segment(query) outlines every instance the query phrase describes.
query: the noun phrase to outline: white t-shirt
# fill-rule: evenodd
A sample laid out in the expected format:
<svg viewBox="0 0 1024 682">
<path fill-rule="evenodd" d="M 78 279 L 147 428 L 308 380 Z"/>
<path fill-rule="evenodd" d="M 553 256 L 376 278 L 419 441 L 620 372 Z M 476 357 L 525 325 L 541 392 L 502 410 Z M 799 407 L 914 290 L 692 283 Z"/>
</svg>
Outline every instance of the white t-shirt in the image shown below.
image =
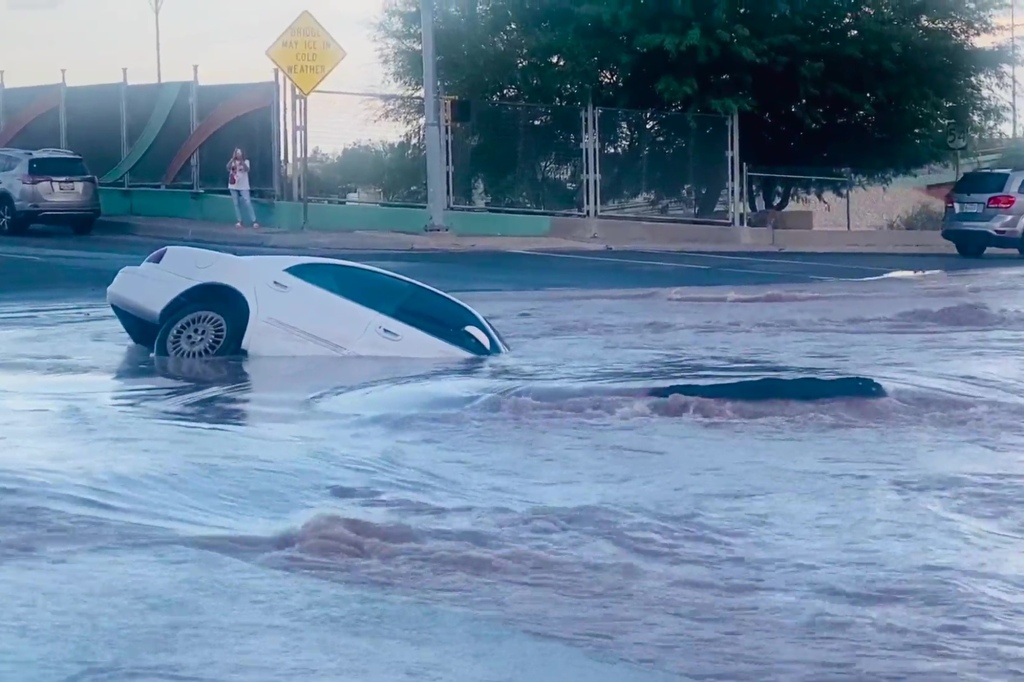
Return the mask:
<svg viewBox="0 0 1024 682">
<path fill-rule="evenodd" d="M 231 161 L 231 167 L 234 171 L 235 175 L 235 183 L 232 185 L 229 178 L 229 189 L 243 190 L 250 191 L 249 175 L 250 161 L 247 159 L 241 162 L 235 161 Z M 229 169 L 229 176 L 231 171 Z"/>
</svg>

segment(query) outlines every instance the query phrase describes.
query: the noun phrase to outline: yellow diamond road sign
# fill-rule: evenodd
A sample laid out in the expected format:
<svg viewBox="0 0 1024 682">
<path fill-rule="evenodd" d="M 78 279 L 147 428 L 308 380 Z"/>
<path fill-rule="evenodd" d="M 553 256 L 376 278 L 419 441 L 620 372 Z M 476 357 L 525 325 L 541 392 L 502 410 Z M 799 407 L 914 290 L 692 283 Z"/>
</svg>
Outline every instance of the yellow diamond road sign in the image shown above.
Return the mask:
<svg viewBox="0 0 1024 682">
<path fill-rule="evenodd" d="M 304 10 L 297 18 L 266 51 L 267 55 L 305 96 L 309 96 L 345 58 L 347 54 L 310 12 Z"/>
</svg>

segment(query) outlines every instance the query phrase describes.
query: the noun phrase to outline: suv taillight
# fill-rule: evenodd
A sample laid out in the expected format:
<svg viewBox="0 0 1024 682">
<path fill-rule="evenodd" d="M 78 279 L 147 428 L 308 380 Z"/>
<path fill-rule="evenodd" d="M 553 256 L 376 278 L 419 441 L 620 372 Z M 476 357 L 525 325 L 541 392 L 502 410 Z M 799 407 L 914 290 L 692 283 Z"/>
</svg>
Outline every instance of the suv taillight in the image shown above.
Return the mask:
<svg viewBox="0 0 1024 682">
<path fill-rule="evenodd" d="M 21 177 L 21 183 L 28 185 L 35 185 L 51 181 L 52 178 L 40 176 L 26 175 Z"/>
<path fill-rule="evenodd" d="M 990 197 L 987 202 L 987 207 L 994 209 L 1008 209 L 1013 207 L 1015 203 L 1015 197 L 1011 195 L 995 195 L 997 196 Z"/>
<path fill-rule="evenodd" d="M 950 208 L 954 208 L 954 199 L 952 193 L 945 194 L 945 207 Z"/>
</svg>

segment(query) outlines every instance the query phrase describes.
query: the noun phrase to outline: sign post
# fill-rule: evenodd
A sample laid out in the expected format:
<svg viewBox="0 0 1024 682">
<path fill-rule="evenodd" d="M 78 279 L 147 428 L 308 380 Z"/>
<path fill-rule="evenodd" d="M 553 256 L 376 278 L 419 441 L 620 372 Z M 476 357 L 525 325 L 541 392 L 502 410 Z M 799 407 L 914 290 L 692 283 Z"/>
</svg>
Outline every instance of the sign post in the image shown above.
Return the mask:
<svg viewBox="0 0 1024 682">
<path fill-rule="evenodd" d="M 946 127 L 946 142 L 949 149 L 955 151 L 962 151 L 968 147 L 968 134 L 966 128 L 954 121 L 949 121 Z"/>
<path fill-rule="evenodd" d="M 303 11 L 266 51 L 267 56 L 291 82 L 301 97 L 301 107 L 293 107 L 293 112 L 300 108 L 301 122 L 295 127 L 301 129 L 301 145 L 293 144 L 293 151 L 297 157 L 301 150 L 301 188 L 303 200 L 303 230 L 308 224 L 308 98 L 347 56 L 346 52 L 309 11 Z"/>
<path fill-rule="evenodd" d="M 968 145 L 968 132 L 965 126 L 961 125 L 955 121 L 948 121 L 946 127 L 946 139 L 947 147 L 954 152 L 954 175 L 958 180 L 960 175 L 961 153 Z"/>
</svg>

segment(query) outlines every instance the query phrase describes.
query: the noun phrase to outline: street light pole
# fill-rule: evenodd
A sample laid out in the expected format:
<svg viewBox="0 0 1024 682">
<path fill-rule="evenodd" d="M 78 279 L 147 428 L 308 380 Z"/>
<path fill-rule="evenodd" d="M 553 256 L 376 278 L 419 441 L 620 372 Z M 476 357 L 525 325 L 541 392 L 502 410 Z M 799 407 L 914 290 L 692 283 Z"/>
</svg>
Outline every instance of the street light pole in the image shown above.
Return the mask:
<svg viewBox="0 0 1024 682">
<path fill-rule="evenodd" d="M 1016 0 L 1011 0 L 1010 4 L 1011 18 L 1010 26 L 1011 30 L 1011 93 L 1012 139 L 1016 140 L 1018 136 L 1017 93 L 1017 84 L 1016 67 L 1017 55 L 1015 31 L 1016 29 L 1015 10 Z"/>
<path fill-rule="evenodd" d="M 445 181 L 444 163 L 441 153 L 441 127 L 438 100 L 438 86 L 436 56 L 434 38 L 434 0 L 420 0 L 421 15 L 423 77 L 426 157 L 427 169 L 427 193 L 429 220 L 425 230 L 432 231 L 446 231 L 444 214 L 445 190 Z"/>
<path fill-rule="evenodd" d="M 160 25 L 160 15 L 164 0 L 149 0 L 154 15 L 155 23 L 155 44 L 156 54 L 157 82 L 162 84 L 161 48 Z"/>
</svg>

